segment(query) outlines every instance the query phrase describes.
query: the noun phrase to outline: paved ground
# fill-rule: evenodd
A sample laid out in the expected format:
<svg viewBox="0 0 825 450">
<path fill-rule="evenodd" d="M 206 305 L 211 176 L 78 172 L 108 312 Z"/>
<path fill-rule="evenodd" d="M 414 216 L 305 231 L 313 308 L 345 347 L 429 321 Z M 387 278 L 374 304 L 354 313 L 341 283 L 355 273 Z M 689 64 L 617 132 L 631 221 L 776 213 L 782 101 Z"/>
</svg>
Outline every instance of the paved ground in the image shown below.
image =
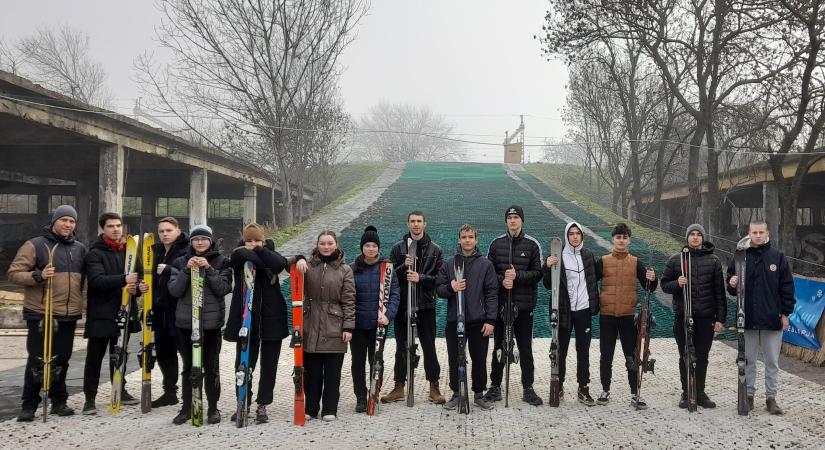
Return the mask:
<svg viewBox="0 0 825 450">
<path fill-rule="evenodd" d="M 643 394 L 651 408 L 646 411 L 635 411 L 628 406 L 629 394 L 624 370 L 616 370 L 613 377 L 612 402 L 606 406 L 587 407 L 576 402 L 571 386 L 567 387 L 566 398 L 560 408 L 532 407 L 520 401 L 519 367 L 513 366 L 513 388 L 510 408 L 504 408 L 501 402 L 494 411 L 473 410 L 469 416 L 458 415 L 426 402 L 425 382 L 420 371 L 416 386 L 419 393 L 415 407 L 409 409 L 402 403 L 382 405 L 376 417 L 355 414 L 348 357 L 345 361 L 338 421 L 331 423 L 312 420 L 303 428 L 292 425 L 291 351 L 285 341 L 279 367 L 274 404 L 270 408 L 271 423 L 240 430 L 227 420 L 234 407 L 231 362 L 234 352 L 226 345 L 221 356 L 223 394 L 219 404 L 224 416 L 222 424 L 195 428 L 190 425 L 174 426 L 171 422 L 177 407 L 160 408 L 141 416 L 138 406 L 128 407 L 117 417 L 104 412 L 97 416 L 53 417 L 45 424 L 38 422 L 22 424 L 10 420 L 2 424 L 3 447 L 10 448 L 190 448 L 197 443 L 198 448 L 238 448 L 251 444 L 266 447 L 317 448 L 534 448 L 538 447 L 661 448 L 737 447 L 742 448 L 821 448 L 825 433 L 821 423 L 825 402 L 825 388 L 783 371 L 779 400 L 786 410 L 785 416 L 770 416 L 763 410 L 764 398 L 761 383 L 757 395 L 757 409 L 748 418 L 736 416 L 735 351 L 724 345 L 713 345 L 708 394 L 721 405 L 716 409 L 690 414 L 676 407 L 678 396 L 677 354 L 672 339 L 655 339 L 652 345 L 652 353 L 658 360 L 656 374 L 646 377 Z M 535 344 L 537 390 L 546 400 L 549 383 L 548 339 L 538 339 Z M 437 342 L 442 369 L 442 389 L 446 389 L 446 342 L 440 338 Z M 82 403 L 82 395 L 74 395 L 69 404 L 79 410 Z M 591 361 L 598 361 L 598 341 L 591 347 Z M 390 367 L 394 343 L 391 339 L 387 348 Z M 569 373 L 575 373 L 575 358 L 570 358 Z M 136 382 L 139 372 L 128 376 L 129 382 Z M 160 379 L 155 379 L 155 389 L 160 389 Z M 617 357 L 613 365 L 618 369 L 621 364 Z"/>
</svg>

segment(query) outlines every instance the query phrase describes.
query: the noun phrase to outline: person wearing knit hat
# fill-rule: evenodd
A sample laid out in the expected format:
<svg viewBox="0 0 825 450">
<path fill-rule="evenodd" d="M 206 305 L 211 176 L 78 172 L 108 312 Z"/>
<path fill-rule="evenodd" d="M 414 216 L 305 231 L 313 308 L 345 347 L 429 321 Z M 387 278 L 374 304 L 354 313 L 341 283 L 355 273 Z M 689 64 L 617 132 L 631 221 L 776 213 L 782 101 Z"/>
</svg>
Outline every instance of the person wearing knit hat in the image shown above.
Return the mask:
<svg viewBox="0 0 825 450">
<path fill-rule="evenodd" d="M 509 216 L 512 215 L 518 215 L 521 219 L 522 225 L 524 221 L 524 215 L 523 208 L 517 205 L 512 205 L 506 210 L 505 215 L 505 222 Z"/>
<path fill-rule="evenodd" d="M 661 282 L 663 291 L 673 296 L 674 326 L 674 334 L 680 358 L 679 368 L 682 391 L 678 406 L 682 408 L 688 408 L 688 398 L 687 369 L 685 365 L 685 309 L 684 288 L 690 286 L 691 314 L 694 323 L 693 340 L 695 361 L 696 403 L 703 408 L 715 408 L 715 404 L 705 392 L 708 358 L 713 340 L 714 332 L 721 332 L 726 318 L 727 306 L 721 260 L 714 254 L 714 245 L 707 240 L 704 227 L 699 224 L 693 224 L 686 228 L 686 245 L 689 255 L 688 277 L 684 276 L 681 258 L 683 251 L 669 258 Z"/>
<path fill-rule="evenodd" d="M 189 236 L 190 242 L 194 240 L 203 239 L 208 239 L 209 241 L 213 241 L 213 233 L 211 228 L 204 224 L 194 226 L 190 231 Z"/>
<path fill-rule="evenodd" d="M 390 279 L 384 281 L 389 283 L 390 288 L 388 298 L 384 298 L 384 311 L 379 313 L 379 290 L 382 273 L 381 268 L 383 261 L 392 269 L 392 262 L 384 259 L 380 253 L 380 239 L 376 228 L 370 225 L 365 228 L 360 241 L 361 253 L 351 265 L 356 289 L 355 316 L 355 326 L 350 343 L 352 354 L 351 371 L 356 402 L 355 413 L 366 413 L 368 390 L 365 370 L 368 360 L 370 369 L 375 361 L 376 339 L 378 325 L 386 327 L 395 317 L 400 301 L 400 292 L 399 283 L 394 270 L 390 270 Z"/>
<path fill-rule="evenodd" d="M 223 334 L 226 341 L 235 342 L 236 352 L 235 365 L 236 373 L 241 367 L 241 355 L 243 351 L 243 342 L 240 331 L 242 327 L 245 308 L 245 263 L 251 263 L 255 269 L 254 286 L 251 309 L 252 315 L 252 326 L 248 333 L 249 355 L 248 368 L 251 374 L 260 361 L 260 375 L 255 377 L 258 381 L 255 416 L 255 422 L 259 424 L 268 422 L 267 406 L 272 403 L 282 340 L 290 334 L 287 322 L 287 306 L 281 290 L 278 275 L 289 267 L 288 260 L 275 250 L 273 241 L 266 239 L 263 227 L 256 223 L 250 223 L 244 227 L 242 235 L 243 241 L 231 254 L 230 263 L 234 273 L 234 287 L 226 326 Z M 252 405 L 252 387 L 251 382 L 247 386 L 247 409 Z M 231 415 L 231 421 L 236 422 L 238 418 L 236 412 Z"/>
<path fill-rule="evenodd" d="M 50 225 L 54 225 L 58 220 L 64 217 L 69 217 L 77 221 L 78 215 L 74 207 L 67 205 L 59 205 L 54 211 L 51 220 Z"/>
</svg>

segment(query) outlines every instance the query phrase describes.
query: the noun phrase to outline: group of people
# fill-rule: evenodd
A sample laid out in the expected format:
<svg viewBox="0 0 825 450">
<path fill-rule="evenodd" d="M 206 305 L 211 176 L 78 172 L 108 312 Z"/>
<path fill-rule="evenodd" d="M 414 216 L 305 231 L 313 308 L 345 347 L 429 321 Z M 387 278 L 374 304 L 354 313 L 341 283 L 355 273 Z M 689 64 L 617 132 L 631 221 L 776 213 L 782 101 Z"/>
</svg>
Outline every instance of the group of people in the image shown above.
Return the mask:
<svg viewBox="0 0 825 450">
<path fill-rule="evenodd" d="M 567 223 L 562 254 L 543 258 L 539 241 L 524 233 L 524 210 L 515 204 L 505 211 L 506 232 L 493 240 L 485 256 L 478 247 L 478 229 L 467 223 L 458 230 L 456 252 L 446 260 L 441 248 L 429 237 L 425 214 L 417 210 L 407 214 L 408 233 L 392 247 L 387 260 L 395 269 L 386 298 L 381 292 L 383 254 L 378 229 L 368 225 L 360 239 L 360 253 L 349 265 L 333 231 L 323 231 L 309 255 L 281 255 L 257 223 L 244 226 L 241 241 L 228 258 L 219 252 L 210 227 L 197 224 L 186 234 L 172 216 L 159 220 L 152 281 L 154 301 L 153 333 L 164 393 L 152 402 L 152 408 L 182 404 L 173 424 L 190 421 L 192 394 L 192 300 L 190 268 L 204 268 L 202 347 L 208 424 L 222 421 L 217 405 L 221 392 L 219 356 L 223 340 L 236 343 L 235 368 L 240 362 L 245 262 L 252 262 L 256 268 L 252 311 L 250 368 L 259 364 L 255 417 L 257 423 L 268 422 L 267 405 L 271 405 L 283 339 L 289 335 L 287 304 L 280 290 L 279 274 L 293 264 L 304 276 L 303 341 L 307 418 L 337 419 L 342 368 L 347 347 L 352 351 L 351 370 L 357 414 L 367 411 L 367 370 L 374 360 L 377 327 L 394 323 L 396 346 L 392 389 L 380 399 L 383 404 L 405 399 L 407 356 L 408 284 L 416 284 L 416 325 L 431 402 L 453 410 L 458 404 L 457 292 L 463 292 L 466 345 L 470 355 L 473 402 L 481 410 L 491 410 L 501 399 L 504 362 L 493 356 L 487 374 L 489 337 L 497 350 L 506 347 L 505 318 L 512 317 L 512 335 L 520 355 L 522 401 L 538 407 L 543 402 L 534 387 L 533 324 L 539 281 L 552 290 L 551 268 L 559 264 L 559 378 L 563 387 L 571 335 L 575 330 L 577 401 L 590 406 L 610 403 L 613 360 L 617 338 L 625 358 L 632 405 L 641 410 L 647 406 L 637 391 L 637 374 L 632 365 L 637 329 L 634 319 L 638 301 L 638 286 L 652 293 L 660 282 L 663 291 L 673 295 L 674 331 L 679 354 L 684 353 L 683 286 L 691 286 L 698 404 L 706 409 L 716 407 L 705 391 L 709 352 L 715 332 L 722 331 L 726 316 L 725 288 L 734 296 L 739 282 L 731 264 L 726 281 L 720 261 L 700 224 L 688 226 L 685 242 L 692 256 L 690 282 L 682 275 L 679 254 L 669 260 L 662 278 L 629 251 L 632 230 L 623 222 L 611 230 L 612 252 L 599 257 L 584 245 L 585 228 L 575 222 Z M 122 217 L 110 212 L 99 216 L 100 235 L 88 248 L 74 238 L 78 213 L 69 205 L 58 206 L 43 234 L 22 244 L 8 271 L 8 280 L 24 287 L 24 318 L 28 325 L 27 360 L 19 421 L 32 421 L 40 402 L 42 354 L 45 283 L 51 279 L 53 314 L 58 323 L 53 336 L 55 375 L 49 391 L 52 414 L 67 416 L 75 413 L 67 404 L 66 378 L 77 321 L 86 313 L 84 336 L 87 342 L 83 389 L 85 398 L 82 414 L 97 414 L 95 403 L 103 357 L 116 346 L 121 293 L 125 287 L 134 299 L 150 289 L 139 270 L 124 274 L 125 240 Z M 766 223 L 757 220 L 748 226 L 752 247 L 748 249 L 746 289 L 747 394 L 752 409 L 758 350 L 765 354 L 766 407 L 773 414 L 783 413 L 776 401 L 779 347 L 794 305 L 792 277 L 784 255 L 770 246 Z M 436 354 L 436 301 L 438 297 L 447 299 L 446 336 L 451 397 L 447 400 L 440 391 L 441 368 Z M 601 392 L 596 399 L 591 396 L 589 358 L 593 317 L 599 315 Z M 682 396 L 678 407 L 687 408 L 686 369 L 680 357 Z M 141 329 L 136 313 L 129 320 L 130 333 Z M 124 388 L 122 404 L 138 403 Z M 463 266 L 463 277 L 457 277 L 455 267 Z M 233 295 L 226 315 L 226 295 Z M 56 245 L 52 259 L 47 252 Z"/>
</svg>

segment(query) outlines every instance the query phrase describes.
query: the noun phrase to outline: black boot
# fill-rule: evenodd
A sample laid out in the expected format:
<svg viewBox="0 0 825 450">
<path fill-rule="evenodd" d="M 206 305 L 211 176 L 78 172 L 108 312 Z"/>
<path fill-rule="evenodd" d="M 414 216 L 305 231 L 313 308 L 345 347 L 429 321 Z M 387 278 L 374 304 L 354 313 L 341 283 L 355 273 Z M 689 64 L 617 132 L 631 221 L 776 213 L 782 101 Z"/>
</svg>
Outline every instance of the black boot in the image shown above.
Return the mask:
<svg viewBox="0 0 825 450">
<path fill-rule="evenodd" d="M 51 409 L 51 414 L 55 414 L 62 417 L 74 415 L 74 410 L 66 405 L 66 403 L 54 403 Z"/>
<path fill-rule="evenodd" d="M 207 423 L 210 424 L 216 424 L 220 423 L 221 419 L 221 415 L 219 410 L 216 408 L 209 408 L 207 412 Z"/>
<path fill-rule="evenodd" d="M 180 425 L 190 420 L 191 420 L 191 407 L 183 407 L 180 411 L 173 419 L 173 424 Z"/>
<path fill-rule="evenodd" d="M 367 399 L 364 397 L 358 397 L 356 400 L 355 412 L 358 413 L 362 413 L 366 412 L 367 406 Z"/>
<path fill-rule="evenodd" d="M 35 414 L 35 409 L 23 408 L 20 412 L 17 417 L 17 421 L 20 422 L 30 422 L 34 420 Z"/>
<path fill-rule="evenodd" d="M 686 409 L 688 405 L 687 394 L 684 392 L 682 392 L 680 400 L 678 404 L 678 407 L 682 409 Z"/>
<path fill-rule="evenodd" d="M 716 407 L 716 403 L 711 400 L 704 392 L 700 392 L 697 399 L 697 404 L 703 408 L 711 409 Z"/>
<path fill-rule="evenodd" d="M 152 408 L 155 408 L 175 405 L 179 403 L 176 392 L 174 391 L 165 391 L 161 396 L 152 402 Z"/>
</svg>

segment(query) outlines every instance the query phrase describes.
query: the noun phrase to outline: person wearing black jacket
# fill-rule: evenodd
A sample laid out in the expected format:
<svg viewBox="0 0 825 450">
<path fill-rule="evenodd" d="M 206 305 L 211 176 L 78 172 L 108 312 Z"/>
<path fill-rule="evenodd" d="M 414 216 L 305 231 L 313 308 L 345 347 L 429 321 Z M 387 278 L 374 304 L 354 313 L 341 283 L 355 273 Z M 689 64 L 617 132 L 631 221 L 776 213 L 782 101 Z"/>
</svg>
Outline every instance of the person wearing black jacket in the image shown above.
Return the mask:
<svg viewBox="0 0 825 450">
<path fill-rule="evenodd" d="M 705 391 L 709 352 L 712 344 L 714 332 L 721 332 L 726 318 L 727 308 L 721 260 L 714 253 L 714 244 L 705 240 L 705 229 L 699 224 L 692 224 L 687 228 L 686 239 L 691 261 L 688 272 L 690 279 L 692 316 L 694 321 L 693 342 L 695 348 L 697 404 L 705 408 L 713 408 L 717 405 L 708 397 Z M 687 370 L 684 363 L 685 342 L 684 313 L 684 300 L 683 289 L 688 283 L 688 278 L 682 275 L 680 253 L 672 256 L 668 261 L 661 282 L 662 290 L 673 296 L 674 326 L 674 333 L 680 357 L 680 377 L 682 392 L 678 407 L 687 409 Z"/>
<path fill-rule="evenodd" d="M 778 386 L 778 364 L 782 341 L 783 331 L 790 327 L 789 316 L 793 311 L 795 303 L 795 293 L 792 274 L 785 255 L 776 249 L 771 248 L 767 224 L 763 221 L 754 221 L 749 224 L 750 246 L 746 251 L 745 322 L 746 373 L 747 395 L 750 408 L 753 409 L 756 375 L 756 362 L 760 348 L 764 356 L 765 371 L 766 409 L 772 414 L 780 415 L 784 413 L 776 401 Z M 735 273 L 734 263 L 728 265 L 728 292 L 732 295 L 736 296 L 739 278 Z"/>
<path fill-rule="evenodd" d="M 595 269 L 596 261 L 594 254 L 584 247 L 582 228 L 577 222 L 569 222 L 565 228 L 566 241 L 562 251 L 561 260 L 553 256 L 548 257 L 544 269 L 543 284 L 547 289 L 552 291 L 551 267 L 560 263 L 559 294 L 559 365 L 560 395 L 563 399 L 563 387 L 566 370 L 566 359 L 573 328 L 576 334 L 577 378 L 578 385 L 577 400 L 590 407 L 596 404 L 589 392 L 590 373 L 589 368 L 589 353 L 592 336 L 592 316 L 599 313 L 599 296 Z"/>
<path fill-rule="evenodd" d="M 378 310 L 380 290 L 381 269 L 380 240 L 376 227 L 367 226 L 360 240 L 361 253 L 351 265 L 356 291 L 355 316 L 355 326 L 350 344 L 352 355 L 351 371 L 356 402 L 355 413 L 366 413 L 368 392 L 364 368 L 368 359 L 371 371 L 373 365 L 376 346 L 376 334 L 378 325 L 387 326 L 395 317 L 398 310 L 400 299 L 399 284 L 397 278 L 393 275 L 390 282 L 389 297 L 384 299 L 384 314 L 379 314 Z"/>
<path fill-rule="evenodd" d="M 143 281 L 138 279 L 140 268 L 136 262 L 134 271 L 128 275 L 124 274 L 125 255 L 126 251 L 122 220 L 117 213 L 108 212 L 101 215 L 98 222 L 102 233 L 92 245 L 84 260 L 86 275 L 88 280 L 87 303 L 87 315 L 84 336 L 87 340 L 87 350 L 84 370 L 83 389 L 85 397 L 85 403 L 81 412 L 85 415 L 97 414 L 95 399 L 97 394 L 102 363 L 108 348 L 110 381 L 115 369 L 114 362 L 111 357 L 121 332 L 116 324 L 122 301 L 122 291 L 125 286 L 131 295 L 131 314 L 128 321 L 129 333 L 141 331 L 137 313 L 137 303 L 134 296 L 138 290 L 142 293 L 148 291 L 148 285 Z M 126 391 L 124 378 L 121 402 L 126 406 L 140 402 Z"/>
<path fill-rule="evenodd" d="M 542 258 L 540 245 L 536 239 L 523 232 L 524 212 L 520 206 L 514 205 L 505 210 L 506 233 L 496 238 L 490 245 L 487 257 L 494 265 L 499 280 L 499 315 L 495 326 L 494 341 L 494 349 L 501 349 L 504 338 L 505 327 L 504 318 L 508 295 L 510 295 L 514 309 L 513 331 L 520 355 L 521 379 L 523 390 L 523 401 L 535 406 L 542 405 L 542 399 L 533 390 L 534 376 L 534 362 L 532 352 L 533 324 L 533 313 L 537 300 L 537 286 L 542 277 Z M 491 386 L 486 395 L 486 401 L 498 401 L 502 399 L 500 386 L 503 378 L 504 364 L 493 357 L 491 363 Z"/>
<path fill-rule="evenodd" d="M 224 324 L 225 302 L 224 297 L 232 291 L 232 270 L 229 259 L 221 255 L 215 247 L 211 228 L 205 225 L 197 225 L 190 230 L 190 245 L 185 255 L 174 260 L 168 287 L 170 294 L 178 298 L 175 315 L 177 331 L 177 342 L 183 365 L 181 374 L 182 382 L 182 407 L 179 413 L 173 420 L 174 424 L 179 425 L 191 419 L 192 385 L 191 373 L 192 363 L 192 311 L 191 268 L 198 267 L 205 269 L 203 292 L 203 305 L 200 319 L 203 331 L 202 341 L 203 369 L 205 379 L 204 388 L 207 398 L 207 423 L 212 424 L 220 423 L 221 417 L 217 405 L 221 391 L 220 386 L 219 358 L 221 346 L 221 329 Z"/>
<path fill-rule="evenodd" d="M 495 408 L 495 403 L 484 398 L 487 381 L 486 360 L 489 338 L 493 333 L 497 316 L 498 298 L 498 278 L 491 262 L 482 256 L 477 246 L 477 230 L 473 225 L 465 224 L 459 229 L 459 247 L 455 256 L 442 265 L 438 273 L 436 290 L 438 295 L 448 300 L 447 322 L 445 328 L 447 344 L 449 368 L 449 385 L 453 393 L 452 398 L 444 405 L 447 410 L 455 409 L 458 404 L 458 352 L 457 329 L 457 292 L 464 291 L 465 314 L 465 330 L 466 342 L 472 364 L 471 379 L 475 405 L 484 410 L 489 410 Z M 458 264 L 463 267 L 464 275 L 462 279 L 457 279 L 455 269 Z"/>
<path fill-rule="evenodd" d="M 401 296 L 399 310 L 394 320 L 394 330 L 396 342 L 394 373 L 395 386 L 392 391 L 380 400 L 385 403 L 403 400 L 406 379 L 407 343 L 407 287 L 409 282 L 417 283 L 417 330 L 419 343 L 423 353 L 425 374 L 430 386 L 429 400 L 436 404 L 443 404 L 445 400 L 439 389 L 440 368 L 435 347 L 436 327 L 435 295 L 436 277 L 443 262 L 442 250 L 430 237 L 426 232 L 427 221 L 422 211 L 413 211 L 407 215 L 408 234 L 393 246 L 390 257 L 395 269 L 395 274 L 398 279 Z M 411 271 L 412 261 L 408 254 L 407 239 L 411 237 L 417 245 L 417 271 Z"/>
<path fill-rule="evenodd" d="M 256 269 L 252 301 L 252 325 L 249 336 L 249 369 L 253 373 L 260 354 L 261 368 L 258 385 L 257 405 L 255 419 L 258 424 L 269 422 L 266 407 L 272 403 L 282 340 L 290 334 L 287 322 L 287 306 L 281 290 L 278 275 L 288 267 L 287 259 L 275 250 L 273 241 L 265 238 L 263 227 L 255 223 L 250 223 L 244 227 L 241 245 L 233 251 L 230 259 L 234 275 L 234 287 L 224 335 L 225 340 L 236 343 L 235 370 L 239 367 L 242 348 L 239 338 L 239 332 L 242 326 L 245 302 L 244 295 L 245 277 L 244 266 L 247 261 L 252 262 Z M 252 404 L 252 393 L 251 385 L 247 393 L 248 406 Z M 236 413 L 232 414 L 231 421 L 237 421 Z"/>
<path fill-rule="evenodd" d="M 175 312 L 177 299 L 168 292 L 168 285 L 174 260 L 186 254 L 189 243 L 188 236 L 180 229 L 178 221 L 172 217 L 163 217 L 158 224 L 158 240 L 154 245 L 154 270 L 156 275 L 153 279 L 153 325 L 154 339 L 157 362 L 162 374 L 163 394 L 152 402 L 152 408 L 175 405 L 179 402 L 177 395 L 178 372 L 179 370 L 176 339 Z"/>
</svg>

